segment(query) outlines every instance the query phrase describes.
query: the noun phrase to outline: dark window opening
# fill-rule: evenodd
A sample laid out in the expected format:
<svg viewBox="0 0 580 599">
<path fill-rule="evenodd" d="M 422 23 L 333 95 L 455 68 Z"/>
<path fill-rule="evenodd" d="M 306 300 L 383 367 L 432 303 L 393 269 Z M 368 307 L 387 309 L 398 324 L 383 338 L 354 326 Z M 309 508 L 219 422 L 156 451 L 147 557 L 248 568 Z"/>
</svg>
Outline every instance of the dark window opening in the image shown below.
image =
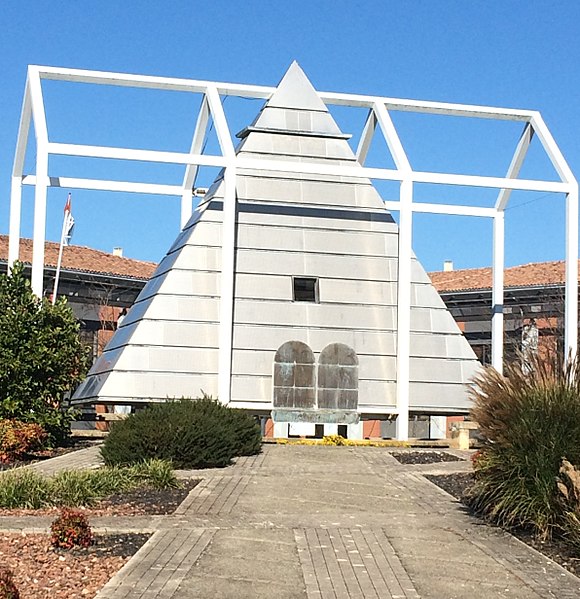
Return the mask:
<svg viewBox="0 0 580 599">
<path fill-rule="evenodd" d="M 318 278 L 303 278 L 293 277 L 293 283 L 294 301 L 309 302 L 318 303 L 319 300 L 318 295 Z"/>
<path fill-rule="evenodd" d="M 337 434 L 342 437 L 346 439 L 348 438 L 348 426 L 346 425 L 338 425 L 337 429 Z"/>
</svg>

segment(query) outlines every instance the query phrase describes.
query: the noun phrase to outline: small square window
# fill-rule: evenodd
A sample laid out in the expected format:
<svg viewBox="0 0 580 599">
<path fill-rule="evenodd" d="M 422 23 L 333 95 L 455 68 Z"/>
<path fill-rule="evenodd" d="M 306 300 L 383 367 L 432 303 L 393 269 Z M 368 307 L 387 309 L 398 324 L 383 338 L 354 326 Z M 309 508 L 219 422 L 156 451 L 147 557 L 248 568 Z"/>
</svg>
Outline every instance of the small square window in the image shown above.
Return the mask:
<svg viewBox="0 0 580 599">
<path fill-rule="evenodd" d="M 293 297 L 294 301 L 319 303 L 318 290 L 318 278 L 293 277 Z"/>
</svg>

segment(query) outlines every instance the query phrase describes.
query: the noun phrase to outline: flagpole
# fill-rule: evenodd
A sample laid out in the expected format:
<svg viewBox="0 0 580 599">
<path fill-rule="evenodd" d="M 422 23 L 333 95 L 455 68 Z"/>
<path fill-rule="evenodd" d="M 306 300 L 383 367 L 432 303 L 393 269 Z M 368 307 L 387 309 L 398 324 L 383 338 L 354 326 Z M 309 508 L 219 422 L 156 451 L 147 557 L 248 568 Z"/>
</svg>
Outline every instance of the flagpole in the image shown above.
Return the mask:
<svg viewBox="0 0 580 599">
<path fill-rule="evenodd" d="M 52 296 L 52 305 L 55 305 L 57 297 L 57 293 L 60 275 L 62 259 L 64 244 L 66 233 L 68 217 L 69 211 L 68 213 L 65 208 L 62 229 L 56 270 L 55 277 L 54 286 Z M 67 200 L 67 206 L 70 206 L 70 193 Z"/>
</svg>

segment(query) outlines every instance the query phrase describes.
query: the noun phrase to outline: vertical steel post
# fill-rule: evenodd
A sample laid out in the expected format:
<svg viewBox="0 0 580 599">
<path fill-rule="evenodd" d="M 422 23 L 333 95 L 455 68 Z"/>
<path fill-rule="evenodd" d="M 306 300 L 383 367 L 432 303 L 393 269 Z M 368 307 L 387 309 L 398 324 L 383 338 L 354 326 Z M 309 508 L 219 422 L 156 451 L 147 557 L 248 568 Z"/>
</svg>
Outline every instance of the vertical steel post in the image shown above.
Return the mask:
<svg viewBox="0 0 580 599">
<path fill-rule="evenodd" d="M 32 265 L 31 284 L 32 290 L 38 297 L 42 297 L 43 293 L 44 258 L 46 231 L 47 192 L 48 184 L 48 153 L 44 145 L 37 146 L 36 173 L 36 179 L 34 203 L 33 240 Z"/>
<path fill-rule="evenodd" d="M 578 226 L 579 210 L 578 183 L 572 183 L 572 188 L 566 197 L 566 262 L 565 297 L 565 360 L 569 357 L 573 360 L 576 355 L 578 339 Z"/>
<path fill-rule="evenodd" d="M 410 390 L 410 338 L 412 246 L 412 228 L 413 214 L 412 210 L 413 184 L 412 180 L 405 180 L 401 182 L 400 193 L 400 212 L 398 253 L 397 302 L 397 350 L 396 373 L 397 384 L 396 395 L 397 407 L 396 434 L 398 440 L 408 440 Z"/>
<path fill-rule="evenodd" d="M 221 402 L 227 405 L 231 400 L 231 384 L 234 298 L 236 218 L 236 172 L 234 166 L 230 166 L 225 169 L 224 180 L 224 193 L 222 231 L 221 266 L 220 309 L 219 342 L 219 362 L 218 395 Z"/>
<path fill-rule="evenodd" d="M 494 218 L 493 225 L 493 258 L 492 281 L 492 333 L 491 337 L 492 345 L 492 365 L 499 373 L 503 372 L 504 336 L 504 319 L 503 315 L 504 293 L 504 273 L 505 251 L 505 219 L 503 210 L 498 210 Z"/>
<path fill-rule="evenodd" d="M 9 230 L 8 265 L 9 269 L 19 257 L 19 248 L 21 221 L 22 201 L 22 182 L 24 163 L 32 114 L 29 83 L 27 78 L 22 107 L 11 179 L 10 213 Z"/>
</svg>

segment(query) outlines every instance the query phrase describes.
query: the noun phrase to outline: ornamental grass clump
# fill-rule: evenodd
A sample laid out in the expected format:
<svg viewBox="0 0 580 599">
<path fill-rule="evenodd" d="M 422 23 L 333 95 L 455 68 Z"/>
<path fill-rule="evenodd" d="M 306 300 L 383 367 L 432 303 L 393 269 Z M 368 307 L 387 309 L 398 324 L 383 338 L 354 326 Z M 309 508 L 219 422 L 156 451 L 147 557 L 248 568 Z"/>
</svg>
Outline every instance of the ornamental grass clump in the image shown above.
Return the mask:
<svg viewBox="0 0 580 599">
<path fill-rule="evenodd" d="M 563 529 L 566 512 L 570 510 L 557 486 L 564 457 L 572 465 L 580 465 L 580 363 L 578 359 L 565 362 L 554 354 L 506 365 L 504 376 L 490 367 L 474 378 L 471 394 L 474 404 L 471 417 L 478 423 L 486 442 L 474 461 L 475 481 L 466 498 L 472 507 L 498 524 L 507 527 L 527 527 L 544 539 Z"/>
<path fill-rule="evenodd" d="M 87 519 L 82 513 L 71 509 L 64 509 L 58 518 L 54 520 L 51 526 L 51 543 L 55 548 L 70 549 L 74 547 L 89 547 L 93 541 L 93 535 Z"/>
<path fill-rule="evenodd" d="M 107 465 L 127 465 L 154 458 L 170 461 L 175 468 L 203 468 L 227 466 L 235 456 L 259 454 L 261 446 L 261 430 L 252 416 L 243 411 L 230 408 L 209 397 L 205 396 L 199 399 L 180 399 L 152 405 L 114 424 L 100 451 Z"/>
</svg>

